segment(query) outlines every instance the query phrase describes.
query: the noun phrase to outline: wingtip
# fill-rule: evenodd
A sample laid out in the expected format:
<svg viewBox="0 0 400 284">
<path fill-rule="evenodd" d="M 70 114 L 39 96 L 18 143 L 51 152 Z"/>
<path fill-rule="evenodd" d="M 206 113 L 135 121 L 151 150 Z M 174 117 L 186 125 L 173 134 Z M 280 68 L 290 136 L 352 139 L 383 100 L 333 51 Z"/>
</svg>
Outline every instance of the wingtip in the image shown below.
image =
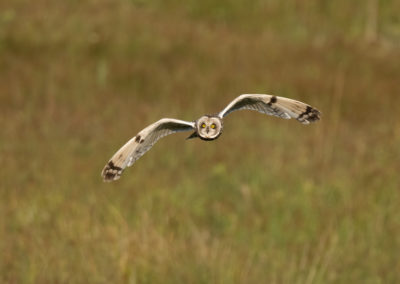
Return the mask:
<svg viewBox="0 0 400 284">
<path fill-rule="evenodd" d="M 304 124 L 307 124 L 319 121 L 321 118 L 321 112 L 315 108 L 311 107 L 312 106 L 307 106 L 306 110 L 302 113 L 301 113 L 297 119 L 299 121 Z"/>
<path fill-rule="evenodd" d="M 114 165 L 115 164 L 111 161 L 109 161 L 106 165 L 102 171 L 101 176 L 103 177 L 103 181 L 106 182 L 111 182 L 119 179 L 123 171 L 123 169 Z"/>
<path fill-rule="evenodd" d="M 312 108 L 312 110 L 310 114 L 309 115 L 308 120 L 311 122 L 315 122 L 321 119 L 321 112 L 318 110 L 314 108 Z"/>
</svg>

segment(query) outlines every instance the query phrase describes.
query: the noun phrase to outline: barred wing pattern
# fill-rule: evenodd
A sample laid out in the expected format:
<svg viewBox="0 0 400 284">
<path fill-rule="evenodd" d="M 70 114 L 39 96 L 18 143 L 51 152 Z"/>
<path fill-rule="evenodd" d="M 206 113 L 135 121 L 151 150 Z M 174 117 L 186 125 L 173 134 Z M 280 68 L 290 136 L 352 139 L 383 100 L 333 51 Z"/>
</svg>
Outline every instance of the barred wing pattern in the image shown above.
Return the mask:
<svg viewBox="0 0 400 284">
<path fill-rule="evenodd" d="M 287 98 L 277 96 L 261 94 L 242 94 L 234 100 L 223 110 L 217 115 L 221 118 L 223 118 L 234 111 L 246 109 L 255 110 L 262 113 L 287 119 L 293 118 L 304 124 L 316 121 L 320 119 L 320 111 L 302 102 Z"/>
<path fill-rule="evenodd" d="M 141 131 L 134 137 L 130 140 L 116 152 L 103 169 L 102 174 L 104 181 L 111 181 L 119 179 L 125 168 L 130 166 L 150 149 L 160 138 L 176 132 L 189 131 L 195 129 L 195 123 L 181 120 L 167 118 L 163 118 L 147 127 Z"/>
</svg>

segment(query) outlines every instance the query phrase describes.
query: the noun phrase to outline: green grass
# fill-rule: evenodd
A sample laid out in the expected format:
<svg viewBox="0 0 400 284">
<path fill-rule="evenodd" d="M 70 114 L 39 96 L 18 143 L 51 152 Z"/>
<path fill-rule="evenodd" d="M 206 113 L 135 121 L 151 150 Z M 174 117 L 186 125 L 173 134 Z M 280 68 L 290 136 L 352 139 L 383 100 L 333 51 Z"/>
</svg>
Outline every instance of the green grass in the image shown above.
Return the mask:
<svg viewBox="0 0 400 284">
<path fill-rule="evenodd" d="M 370 19 L 362 1 L 309 1 L 305 4 L 295 1 L 187 1 L 184 5 L 177 1 L 17 1 L 0 4 L 0 180 L 0 283 L 398 283 L 400 279 L 400 190 L 399 166 L 400 162 L 400 90 L 399 7 L 396 1 L 379 1 L 378 37 L 372 43 L 365 35 L 366 24 Z M 113 153 L 142 128 L 163 116 L 192 120 L 203 114 L 217 112 L 240 93 L 270 93 L 305 101 L 320 109 L 324 115 L 319 123 L 308 126 L 251 112 L 233 113 L 226 121 L 223 135 L 215 142 L 185 141 L 186 133 L 166 137 L 124 174 L 120 181 L 109 184 L 102 183 L 100 171 Z"/>
</svg>

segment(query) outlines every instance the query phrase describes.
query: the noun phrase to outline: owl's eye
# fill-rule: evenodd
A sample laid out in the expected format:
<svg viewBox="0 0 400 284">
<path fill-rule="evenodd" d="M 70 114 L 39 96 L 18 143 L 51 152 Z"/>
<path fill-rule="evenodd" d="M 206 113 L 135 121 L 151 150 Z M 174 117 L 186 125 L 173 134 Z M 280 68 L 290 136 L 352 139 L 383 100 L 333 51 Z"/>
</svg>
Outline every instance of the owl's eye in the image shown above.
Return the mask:
<svg viewBox="0 0 400 284">
<path fill-rule="evenodd" d="M 216 125 L 216 124 L 213 123 L 211 126 L 212 129 L 215 129 Z"/>
<path fill-rule="evenodd" d="M 205 122 L 204 124 L 203 122 L 201 125 L 202 128 L 205 128 L 206 126 Z"/>
</svg>

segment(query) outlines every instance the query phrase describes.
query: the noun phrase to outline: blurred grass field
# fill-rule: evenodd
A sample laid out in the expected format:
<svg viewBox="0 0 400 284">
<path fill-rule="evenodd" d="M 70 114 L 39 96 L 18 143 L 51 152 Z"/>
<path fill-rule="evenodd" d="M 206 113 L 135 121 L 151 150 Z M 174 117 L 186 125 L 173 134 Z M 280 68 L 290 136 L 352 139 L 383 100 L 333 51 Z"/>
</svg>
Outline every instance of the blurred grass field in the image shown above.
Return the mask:
<svg viewBox="0 0 400 284">
<path fill-rule="evenodd" d="M 98 0 L 81 1 L 17 0 L 0 3 L 0 164 L 0 283 L 400 283 L 400 3 L 392 0 L 344 1 L 260 1 L 226 0 L 222 1 Z M 215 142 L 185 141 L 186 133 L 166 137 L 124 174 L 119 182 L 104 184 L 99 173 L 106 162 L 119 147 L 147 125 L 162 117 L 194 120 L 203 114 L 216 112 L 241 93 L 268 93 L 302 100 L 320 109 L 323 114 L 321 122 L 307 126 L 247 111 L 234 113 L 226 119 L 224 134 Z"/>
</svg>

